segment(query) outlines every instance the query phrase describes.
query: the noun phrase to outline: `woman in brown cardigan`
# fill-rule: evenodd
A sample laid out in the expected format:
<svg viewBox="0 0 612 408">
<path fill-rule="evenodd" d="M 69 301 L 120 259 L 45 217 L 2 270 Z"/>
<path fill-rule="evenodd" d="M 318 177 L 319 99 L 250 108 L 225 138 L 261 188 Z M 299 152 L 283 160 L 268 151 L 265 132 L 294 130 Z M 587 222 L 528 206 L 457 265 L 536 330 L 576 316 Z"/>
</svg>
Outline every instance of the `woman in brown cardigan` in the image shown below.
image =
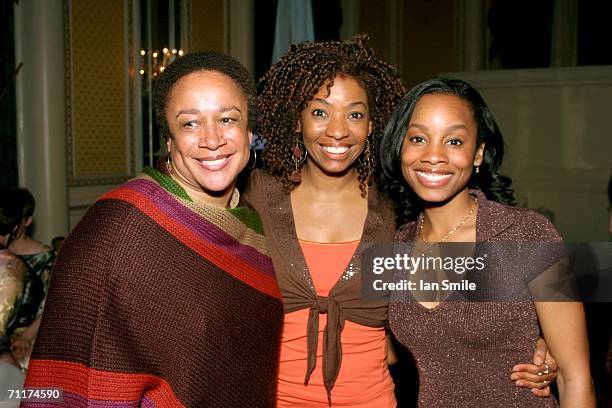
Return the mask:
<svg viewBox="0 0 612 408">
<path fill-rule="evenodd" d="M 265 74 L 260 83 L 258 131 L 266 140 L 264 159 L 266 171 L 255 171 L 243 196 L 261 215 L 268 245 L 285 305 L 285 322 L 281 349 L 277 403 L 279 407 L 340 405 L 366 407 L 396 407 L 393 384 L 386 362 L 386 346 L 387 302 L 364 301 L 361 297 L 360 256 L 373 243 L 391 241 L 395 230 L 393 211 L 371 184 L 378 165 L 378 146 L 385 124 L 397 102 L 405 92 L 395 68 L 380 59 L 367 43 L 367 37 L 361 36 L 348 41 L 296 44 Z"/>
</svg>

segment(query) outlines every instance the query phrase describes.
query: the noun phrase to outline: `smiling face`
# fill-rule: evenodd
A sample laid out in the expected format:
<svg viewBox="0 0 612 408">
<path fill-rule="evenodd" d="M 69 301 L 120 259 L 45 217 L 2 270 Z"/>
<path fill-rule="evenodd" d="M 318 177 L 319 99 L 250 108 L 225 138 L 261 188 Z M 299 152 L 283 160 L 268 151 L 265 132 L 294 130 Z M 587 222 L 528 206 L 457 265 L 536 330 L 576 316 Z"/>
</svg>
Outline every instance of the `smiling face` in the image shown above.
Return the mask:
<svg viewBox="0 0 612 408">
<path fill-rule="evenodd" d="M 303 141 L 308 154 L 307 165 L 312 165 L 329 175 L 339 175 L 344 174 L 351 169 L 353 164 L 365 148 L 366 139 L 372 130 L 372 123 L 370 119 L 367 95 L 364 89 L 351 75 L 339 75 L 334 78 L 332 87 L 328 90 L 328 82 L 324 83 L 302 111 L 299 124 L 299 129 L 303 134 Z"/>
<path fill-rule="evenodd" d="M 423 201 L 434 203 L 448 202 L 459 194 L 466 194 L 473 167 L 481 164 L 483 158 L 484 144 L 477 145 L 477 128 L 472 110 L 466 101 L 457 96 L 449 94 L 425 94 L 416 104 L 402 147 L 401 156 L 403 176 L 410 186 Z"/>
<path fill-rule="evenodd" d="M 178 80 L 171 90 L 166 108 L 166 117 L 171 137 L 166 141 L 172 162 L 172 176 L 189 189 L 188 193 L 197 194 L 205 201 L 211 197 L 215 202 L 218 197 L 231 197 L 236 178 L 249 161 L 249 148 L 253 134 L 247 129 L 248 122 L 247 99 L 237 84 L 227 76 L 216 71 L 199 71 L 187 75 Z"/>
</svg>

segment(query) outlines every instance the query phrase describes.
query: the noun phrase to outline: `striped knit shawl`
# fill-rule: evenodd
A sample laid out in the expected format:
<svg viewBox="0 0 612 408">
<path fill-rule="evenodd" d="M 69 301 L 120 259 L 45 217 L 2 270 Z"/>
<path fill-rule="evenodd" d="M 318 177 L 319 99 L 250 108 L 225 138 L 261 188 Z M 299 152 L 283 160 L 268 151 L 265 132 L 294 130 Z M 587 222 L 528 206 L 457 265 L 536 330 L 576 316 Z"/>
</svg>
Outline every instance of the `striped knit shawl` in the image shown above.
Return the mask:
<svg viewBox="0 0 612 408">
<path fill-rule="evenodd" d="M 54 269 L 49 296 L 25 386 L 63 389 L 63 401 L 55 406 L 154 407 L 274 407 L 277 367 L 283 311 L 279 292 L 257 214 L 245 207 L 229 210 L 194 203 L 172 179 L 149 168 L 146 173 L 104 196 L 90 209 L 65 242 Z M 26 407 L 40 405 L 31 401 Z"/>
</svg>

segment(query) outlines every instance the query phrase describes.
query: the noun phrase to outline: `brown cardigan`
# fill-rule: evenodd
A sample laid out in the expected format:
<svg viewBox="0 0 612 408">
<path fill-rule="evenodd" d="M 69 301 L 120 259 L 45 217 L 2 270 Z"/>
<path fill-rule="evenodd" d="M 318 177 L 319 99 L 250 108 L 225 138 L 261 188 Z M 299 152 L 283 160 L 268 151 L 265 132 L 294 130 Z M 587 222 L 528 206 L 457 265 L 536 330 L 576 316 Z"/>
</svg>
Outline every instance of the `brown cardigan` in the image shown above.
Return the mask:
<svg viewBox="0 0 612 408">
<path fill-rule="evenodd" d="M 371 187 L 368 194 L 368 212 L 361 241 L 346 270 L 330 292 L 328 297 L 317 296 L 303 254 L 299 245 L 294 222 L 289 193 L 275 178 L 265 171 L 255 170 L 250 176 L 247 188 L 241 197 L 259 213 L 263 223 L 269 254 L 272 259 L 279 285 L 283 298 L 285 313 L 310 308 L 307 332 L 308 338 L 308 367 L 305 379 L 306 384 L 316 364 L 317 336 L 320 313 L 328 313 L 328 321 L 324 331 L 323 358 L 323 368 L 324 378 L 329 398 L 341 364 L 342 354 L 340 336 L 346 320 L 370 327 L 382 327 L 387 325 L 387 302 L 379 301 L 365 301 L 361 299 L 361 286 L 360 259 L 363 251 L 373 244 L 383 242 L 392 242 L 395 231 L 394 215 L 391 206 L 381 198 L 376 189 Z"/>
</svg>

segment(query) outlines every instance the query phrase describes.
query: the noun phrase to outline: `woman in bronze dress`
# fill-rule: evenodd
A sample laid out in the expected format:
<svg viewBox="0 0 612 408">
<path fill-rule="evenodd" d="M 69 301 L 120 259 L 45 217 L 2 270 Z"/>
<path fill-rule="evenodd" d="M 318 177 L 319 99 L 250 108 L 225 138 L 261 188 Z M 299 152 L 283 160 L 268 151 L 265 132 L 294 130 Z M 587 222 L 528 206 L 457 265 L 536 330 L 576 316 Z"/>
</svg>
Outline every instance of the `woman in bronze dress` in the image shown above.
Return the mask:
<svg viewBox="0 0 612 408">
<path fill-rule="evenodd" d="M 504 301 L 468 301 L 457 291 L 435 293 L 438 297 L 422 299 L 411 293 L 405 293 L 390 305 L 389 323 L 396 338 L 412 352 L 417 362 L 420 378 L 419 407 L 519 406 L 524 407 L 556 407 L 555 399 L 540 399 L 504 378 L 504 373 L 517 361 L 523 361 L 530 357 L 535 339 L 542 333 L 559 366 L 558 383 L 562 407 L 594 407 L 594 396 L 589 371 L 588 345 L 582 304 L 578 302 L 542 302 L 533 291 L 534 274 L 528 273 L 534 265 L 555 268 L 561 266 L 562 254 L 544 252 L 518 263 L 504 262 L 486 267 L 483 275 L 495 295 L 511 293 Z M 546 245 L 553 248 L 563 240 L 550 222 L 535 212 L 508 206 L 513 200 L 510 179 L 497 174 L 503 155 L 503 139 L 490 111 L 477 91 L 463 80 L 435 79 L 417 85 L 399 103 L 386 129 L 381 148 L 384 173 L 383 187 L 395 201 L 399 218 L 408 222 L 399 229 L 395 240 L 409 243 L 414 255 L 443 249 L 434 243 L 476 243 L 507 251 L 517 242 L 533 250 Z M 543 386 L 549 379 L 540 375 Z"/>
</svg>

